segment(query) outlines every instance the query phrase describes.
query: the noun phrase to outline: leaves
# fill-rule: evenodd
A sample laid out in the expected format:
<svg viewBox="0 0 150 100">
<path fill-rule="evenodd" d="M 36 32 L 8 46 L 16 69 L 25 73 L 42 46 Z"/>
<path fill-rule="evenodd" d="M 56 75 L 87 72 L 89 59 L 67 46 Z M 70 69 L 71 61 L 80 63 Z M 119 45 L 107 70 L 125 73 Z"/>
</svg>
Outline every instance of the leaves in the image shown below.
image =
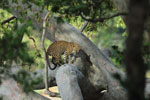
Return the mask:
<svg viewBox="0 0 150 100">
<path fill-rule="evenodd" d="M 23 64 L 24 63 L 33 63 L 33 58 L 31 57 L 30 56 L 27 51 L 28 51 L 27 48 L 27 47 L 26 43 L 22 42 L 22 39 L 25 33 L 27 33 L 27 27 L 32 23 L 30 22 L 25 22 L 27 23 L 22 26 L 18 26 L 18 24 L 14 24 L 13 28 L 9 30 L 6 30 L 4 27 L 5 31 L 4 30 L 2 34 L 3 34 L 1 38 L 0 39 L 0 66 L 9 66 L 9 64 L 4 62 L 10 61 L 14 61 L 18 62 L 16 61 L 21 60 Z"/>
<path fill-rule="evenodd" d="M 33 87 L 43 81 L 42 78 L 38 78 L 37 80 L 33 80 L 33 76 L 32 78 L 31 75 L 26 71 L 22 70 L 20 71 L 15 75 L 13 76 L 16 81 L 20 83 L 23 87 L 24 92 L 29 93 L 33 88 Z"/>
</svg>

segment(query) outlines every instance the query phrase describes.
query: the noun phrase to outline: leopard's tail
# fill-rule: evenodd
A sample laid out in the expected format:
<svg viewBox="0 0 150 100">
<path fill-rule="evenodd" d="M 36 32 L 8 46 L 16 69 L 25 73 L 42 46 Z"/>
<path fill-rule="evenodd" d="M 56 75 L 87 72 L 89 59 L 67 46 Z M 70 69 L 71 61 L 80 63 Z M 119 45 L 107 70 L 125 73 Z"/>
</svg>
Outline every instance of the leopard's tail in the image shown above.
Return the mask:
<svg viewBox="0 0 150 100">
<path fill-rule="evenodd" d="M 48 54 L 46 52 L 46 58 L 48 66 L 50 70 L 55 70 L 57 66 L 56 65 L 52 68 L 50 65 Z"/>
</svg>

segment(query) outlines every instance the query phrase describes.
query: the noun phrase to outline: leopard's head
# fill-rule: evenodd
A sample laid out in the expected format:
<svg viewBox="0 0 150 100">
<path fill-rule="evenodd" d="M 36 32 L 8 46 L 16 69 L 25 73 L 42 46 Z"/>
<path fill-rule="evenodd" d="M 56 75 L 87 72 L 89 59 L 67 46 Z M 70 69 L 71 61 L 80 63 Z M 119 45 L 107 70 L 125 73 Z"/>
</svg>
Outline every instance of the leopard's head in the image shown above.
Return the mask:
<svg viewBox="0 0 150 100">
<path fill-rule="evenodd" d="M 80 48 L 81 49 L 80 45 L 76 44 L 77 43 L 72 43 L 73 53 L 75 53 L 79 52 Z"/>
</svg>

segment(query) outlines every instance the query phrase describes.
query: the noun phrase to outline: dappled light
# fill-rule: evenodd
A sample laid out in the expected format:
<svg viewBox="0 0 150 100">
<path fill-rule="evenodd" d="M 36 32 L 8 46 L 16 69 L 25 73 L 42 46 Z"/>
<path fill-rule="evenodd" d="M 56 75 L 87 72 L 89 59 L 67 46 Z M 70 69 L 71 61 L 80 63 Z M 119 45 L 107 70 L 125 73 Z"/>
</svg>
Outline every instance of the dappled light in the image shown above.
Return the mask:
<svg viewBox="0 0 150 100">
<path fill-rule="evenodd" d="M 142 0 L 140 1 L 132 0 L 57 0 L 0 0 L 0 100 L 150 100 L 150 44 L 150 20 L 149 16 L 150 5 L 148 0 Z"/>
</svg>

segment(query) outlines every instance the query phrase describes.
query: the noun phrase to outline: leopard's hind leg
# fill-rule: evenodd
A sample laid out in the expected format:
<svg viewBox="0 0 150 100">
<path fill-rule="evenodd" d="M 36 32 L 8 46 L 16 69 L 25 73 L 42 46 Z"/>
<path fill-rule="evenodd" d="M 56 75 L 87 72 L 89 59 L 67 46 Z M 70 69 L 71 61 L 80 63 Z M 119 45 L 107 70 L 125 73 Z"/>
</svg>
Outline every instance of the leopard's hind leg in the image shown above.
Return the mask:
<svg viewBox="0 0 150 100">
<path fill-rule="evenodd" d="M 76 58 L 76 53 L 74 53 L 70 55 L 70 64 L 73 64 L 75 62 Z"/>
</svg>

